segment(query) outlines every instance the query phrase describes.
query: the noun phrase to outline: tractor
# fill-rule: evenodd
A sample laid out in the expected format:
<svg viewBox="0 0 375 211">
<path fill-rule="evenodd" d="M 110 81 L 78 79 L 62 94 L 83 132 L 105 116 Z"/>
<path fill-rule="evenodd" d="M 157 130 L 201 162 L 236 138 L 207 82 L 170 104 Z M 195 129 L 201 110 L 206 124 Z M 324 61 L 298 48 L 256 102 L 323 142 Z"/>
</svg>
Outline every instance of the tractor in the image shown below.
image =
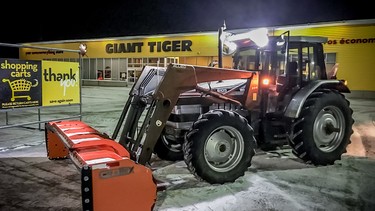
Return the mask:
<svg viewBox="0 0 375 211">
<path fill-rule="evenodd" d="M 289 31 L 277 36 L 263 38 L 267 43 L 259 47 L 259 41 L 249 39 L 250 35 L 258 33 L 253 31 L 251 33 L 239 34 L 226 33 L 219 46 L 224 46 L 218 51 L 233 54 L 233 69 L 249 71 L 253 74 L 249 79 L 221 80 L 202 83 L 200 87 L 207 87 L 204 91 L 199 89 L 181 94 L 167 121 L 162 133 L 155 146 L 154 151 L 160 158 L 168 160 L 185 160 L 189 169 L 194 175 L 211 183 L 219 183 L 232 182 L 247 171 L 256 148 L 268 151 L 287 145 L 291 147 L 293 154 L 305 162 L 317 165 L 329 165 L 340 159 L 350 141 L 353 123 L 352 112 L 348 101 L 342 93 L 350 93 L 345 80 L 336 80 L 337 70 L 326 70 L 324 58 L 323 44 L 328 41 L 325 37 L 291 36 Z M 222 55 L 219 55 L 219 66 L 222 66 L 221 61 Z M 218 35 L 223 38 L 223 31 Z"/>
<path fill-rule="evenodd" d="M 245 174 L 257 149 L 271 150 L 288 145 L 296 156 L 302 161 L 316 165 L 329 165 L 340 159 L 350 141 L 353 123 L 352 110 L 344 94 L 350 92 L 345 80 L 337 80 L 336 72 L 326 71 L 323 47 L 328 38 L 313 36 L 291 36 L 289 30 L 277 36 L 268 36 L 263 29 L 237 33 L 228 31 L 221 27 L 218 34 L 219 45 L 218 66 L 197 66 L 181 64 L 169 64 L 167 68 L 159 67 L 145 66 L 140 76 L 133 86 L 118 122 L 111 137 L 101 133 L 79 121 L 67 121 L 51 122 L 46 124 L 46 137 L 48 157 L 54 159 L 69 157 L 82 173 L 82 201 L 84 208 L 105 207 L 125 204 L 124 188 L 138 184 L 139 193 L 129 192 L 127 206 L 133 203 L 133 198 L 149 196 L 148 206 L 153 207 L 152 200 L 155 199 L 156 186 L 149 168 L 151 156 L 154 152 L 160 158 L 173 161 L 184 160 L 190 172 L 200 179 L 213 184 L 221 184 L 234 181 Z M 223 54 L 231 55 L 233 59 L 232 68 L 223 68 Z M 113 195 L 110 205 L 99 197 L 106 194 Z"/>
</svg>

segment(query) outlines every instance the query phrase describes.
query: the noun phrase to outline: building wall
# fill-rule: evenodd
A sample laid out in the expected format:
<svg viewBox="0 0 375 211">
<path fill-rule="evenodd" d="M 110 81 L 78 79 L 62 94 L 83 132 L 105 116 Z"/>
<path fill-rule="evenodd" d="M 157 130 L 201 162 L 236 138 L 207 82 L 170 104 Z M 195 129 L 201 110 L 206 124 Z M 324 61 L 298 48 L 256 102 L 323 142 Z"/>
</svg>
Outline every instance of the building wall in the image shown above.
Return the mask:
<svg viewBox="0 0 375 211">
<path fill-rule="evenodd" d="M 55 48 L 72 49 L 78 49 L 79 44 L 84 43 L 87 45 L 87 53 L 83 60 L 83 78 L 90 79 L 96 79 L 99 70 L 104 70 L 109 66 L 111 70 L 110 78 L 106 79 L 117 80 L 123 80 L 122 76 L 125 71 L 127 77 L 132 74 L 133 70 L 140 72 L 142 65 L 155 65 L 155 62 L 147 62 L 156 59 L 165 61 L 159 64 L 165 65 L 169 63 L 162 59 L 175 58 L 173 62 L 203 66 L 207 66 L 212 62 L 217 60 L 217 47 L 218 43 L 217 32 L 199 33 L 155 36 L 149 37 L 125 37 L 113 39 L 92 40 L 80 41 L 67 41 L 44 43 L 31 43 L 35 45 Z M 334 63 L 339 63 L 338 78 L 347 80 L 350 90 L 375 91 L 375 83 L 373 82 L 375 78 L 375 19 L 372 23 L 349 25 L 337 23 L 320 25 L 319 24 L 311 25 L 271 28 L 269 29 L 276 35 L 286 30 L 290 30 L 292 36 L 305 35 L 321 36 L 328 37 L 329 41 L 324 46 L 325 52 L 336 56 Z M 20 59 L 43 59 L 71 61 L 72 60 L 77 60 L 79 56 L 75 53 L 59 51 L 50 51 L 35 49 L 20 48 Z M 223 67 L 228 68 L 232 67 L 232 58 L 226 55 L 223 59 Z M 132 60 L 143 61 L 136 64 Z"/>
<path fill-rule="evenodd" d="M 337 75 L 339 79 L 347 79 L 349 88 L 352 90 L 375 91 L 375 82 L 374 84 L 375 76 L 375 25 L 350 25 L 336 26 L 316 27 L 297 29 L 291 29 L 290 31 L 292 36 L 306 35 L 323 36 L 328 37 L 329 41 L 324 46 L 325 53 L 336 53 L 336 61 L 339 65 L 338 73 Z"/>
<path fill-rule="evenodd" d="M 186 64 L 202 66 L 208 66 L 213 62 L 218 61 L 218 57 L 216 56 L 209 56 L 205 57 L 179 57 L 179 63 Z M 223 56 L 223 68 L 232 68 L 232 57 L 230 56 Z"/>
<path fill-rule="evenodd" d="M 149 58 L 170 57 L 213 56 L 217 56 L 217 35 L 214 33 L 195 33 L 197 34 L 155 36 L 149 37 L 134 37 L 128 38 L 124 37 L 115 39 L 91 40 L 83 41 L 68 41 L 44 43 L 32 43 L 32 45 L 47 46 L 52 48 L 73 49 L 78 49 L 78 46 L 82 43 L 86 44 L 87 48 L 87 57 L 94 58 Z M 60 51 L 54 52 L 36 49 L 21 48 L 20 51 L 20 57 L 23 59 L 33 58 L 34 59 L 57 58 L 74 58 L 78 56 L 78 54 Z"/>
</svg>

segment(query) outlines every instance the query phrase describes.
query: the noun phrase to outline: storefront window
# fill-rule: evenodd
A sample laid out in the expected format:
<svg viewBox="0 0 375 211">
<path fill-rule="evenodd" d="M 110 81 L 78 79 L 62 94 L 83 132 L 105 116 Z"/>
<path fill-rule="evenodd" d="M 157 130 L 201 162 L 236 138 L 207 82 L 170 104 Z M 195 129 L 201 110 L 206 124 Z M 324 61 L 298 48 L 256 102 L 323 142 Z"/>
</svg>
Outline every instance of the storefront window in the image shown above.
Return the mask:
<svg viewBox="0 0 375 211">
<path fill-rule="evenodd" d="M 127 79 L 127 75 L 126 72 L 120 72 L 120 80 L 125 81 Z"/>
<path fill-rule="evenodd" d="M 338 69 L 338 64 L 336 62 L 336 53 L 326 53 L 325 56 L 326 70 L 327 78 L 330 79 L 334 79 L 334 76 L 336 76 Z"/>
<path fill-rule="evenodd" d="M 110 66 L 106 66 L 104 72 L 104 79 L 111 79 L 111 70 Z"/>
<path fill-rule="evenodd" d="M 335 64 L 336 62 L 336 53 L 326 53 L 325 56 L 325 60 L 327 64 Z"/>
<path fill-rule="evenodd" d="M 104 80 L 103 74 L 103 70 L 97 70 L 97 80 Z"/>
<path fill-rule="evenodd" d="M 82 66 L 83 75 L 83 79 L 109 80 L 119 80 L 131 82 L 135 82 L 142 72 L 143 66 L 147 65 L 154 66 L 159 66 L 164 67 L 170 63 L 179 63 L 179 57 L 169 57 L 167 58 L 91 58 L 83 59 Z"/>
</svg>

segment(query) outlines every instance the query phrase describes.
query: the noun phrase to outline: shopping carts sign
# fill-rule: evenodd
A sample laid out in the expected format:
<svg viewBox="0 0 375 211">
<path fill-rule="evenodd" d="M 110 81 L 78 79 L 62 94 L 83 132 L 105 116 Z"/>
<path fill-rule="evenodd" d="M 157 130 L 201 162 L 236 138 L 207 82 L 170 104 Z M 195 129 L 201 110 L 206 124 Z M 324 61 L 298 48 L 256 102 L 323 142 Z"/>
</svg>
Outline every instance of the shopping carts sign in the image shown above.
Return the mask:
<svg viewBox="0 0 375 211">
<path fill-rule="evenodd" d="M 73 62 L 47 61 L 25 60 L 8 59 L 0 58 L 0 109 L 10 109 L 26 107 L 68 105 L 81 103 L 80 100 L 80 85 L 79 62 Z"/>
<path fill-rule="evenodd" d="M 0 58 L 0 109 L 9 109 L 27 107 L 42 106 L 42 95 L 41 72 L 41 61 L 29 60 L 8 59 Z"/>
</svg>

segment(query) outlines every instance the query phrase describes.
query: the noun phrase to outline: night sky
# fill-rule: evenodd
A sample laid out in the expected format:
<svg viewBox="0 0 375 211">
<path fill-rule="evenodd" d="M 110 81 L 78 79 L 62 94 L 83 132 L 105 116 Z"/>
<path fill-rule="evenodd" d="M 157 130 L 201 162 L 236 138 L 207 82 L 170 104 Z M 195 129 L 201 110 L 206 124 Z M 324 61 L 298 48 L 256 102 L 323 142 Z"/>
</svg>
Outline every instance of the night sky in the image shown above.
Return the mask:
<svg viewBox="0 0 375 211">
<path fill-rule="evenodd" d="M 37 1 L 26 1 L 22 3 L 15 1 L 9 2 L 7 8 L 14 8 L 7 10 L 4 6 L 0 14 L 1 22 L 1 29 L 0 42 L 14 43 L 74 39 L 99 38 L 121 36 L 162 34 L 207 31 L 215 31 L 226 21 L 228 29 L 248 28 L 270 26 L 277 26 L 346 20 L 367 19 L 375 19 L 375 9 L 370 5 L 371 1 L 355 0 L 357 1 L 329 0 L 234 0 L 229 1 L 199 0 L 182 1 L 174 0 L 128 0 L 126 1 L 101 1 L 97 3 L 78 1 L 50 1 L 50 4 L 34 3 Z"/>
</svg>

